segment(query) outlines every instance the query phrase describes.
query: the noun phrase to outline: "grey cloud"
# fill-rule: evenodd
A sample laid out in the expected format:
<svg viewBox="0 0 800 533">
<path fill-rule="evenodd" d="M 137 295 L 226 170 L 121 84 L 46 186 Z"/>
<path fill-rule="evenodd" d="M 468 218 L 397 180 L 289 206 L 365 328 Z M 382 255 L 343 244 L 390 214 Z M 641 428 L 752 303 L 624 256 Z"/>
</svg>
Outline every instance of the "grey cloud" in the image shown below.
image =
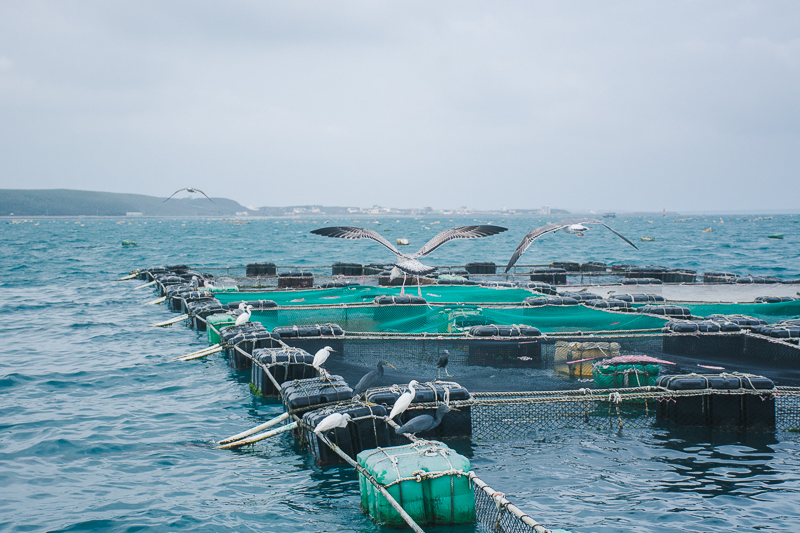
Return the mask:
<svg viewBox="0 0 800 533">
<path fill-rule="evenodd" d="M 64 187 L 162 195 L 189 184 L 247 204 L 278 205 L 313 203 L 346 205 L 535 207 L 545 203 L 592 210 L 793 208 L 799 191 L 800 43 L 793 28 L 800 12 L 796 3 L 584 2 L 401 2 L 135 2 L 25 2 L 0 5 L 0 160 L 4 168 L 0 187 Z"/>
</svg>

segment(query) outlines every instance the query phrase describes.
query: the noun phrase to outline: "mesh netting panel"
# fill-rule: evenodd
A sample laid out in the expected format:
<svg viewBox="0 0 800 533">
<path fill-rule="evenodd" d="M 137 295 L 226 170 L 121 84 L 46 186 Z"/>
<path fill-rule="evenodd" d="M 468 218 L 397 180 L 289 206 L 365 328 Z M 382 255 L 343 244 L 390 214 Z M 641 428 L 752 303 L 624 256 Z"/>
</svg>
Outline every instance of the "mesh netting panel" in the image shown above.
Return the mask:
<svg viewBox="0 0 800 533">
<path fill-rule="evenodd" d="M 497 504 L 492 497 L 476 484 L 473 484 L 475 499 L 476 519 L 485 531 L 511 533 L 541 533 L 535 527 L 524 522 L 512 513 L 504 506 Z"/>
</svg>

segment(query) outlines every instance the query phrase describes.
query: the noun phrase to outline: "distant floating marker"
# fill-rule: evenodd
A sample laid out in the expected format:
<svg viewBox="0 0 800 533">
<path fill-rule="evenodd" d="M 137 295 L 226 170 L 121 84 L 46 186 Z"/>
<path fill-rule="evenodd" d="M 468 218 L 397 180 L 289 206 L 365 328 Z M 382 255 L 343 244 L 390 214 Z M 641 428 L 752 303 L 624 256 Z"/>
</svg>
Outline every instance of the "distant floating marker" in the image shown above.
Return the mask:
<svg viewBox="0 0 800 533">
<path fill-rule="evenodd" d="M 784 238 L 783 234 L 774 234 L 772 235 L 768 235 L 768 238 L 775 239 L 782 239 Z"/>
<path fill-rule="evenodd" d="M 399 245 L 409 245 L 409 240 L 405 238 L 399 238 L 397 239 L 396 240 L 396 244 Z"/>
<path fill-rule="evenodd" d="M 640 241 L 645 242 L 650 242 L 655 241 L 655 237 L 651 236 L 642 236 L 641 238 L 640 236 Z"/>
<path fill-rule="evenodd" d="M 127 240 L 122 240 L 122 246 L 137 246 L 137 244 L 135 241 Z"/>
</svg>

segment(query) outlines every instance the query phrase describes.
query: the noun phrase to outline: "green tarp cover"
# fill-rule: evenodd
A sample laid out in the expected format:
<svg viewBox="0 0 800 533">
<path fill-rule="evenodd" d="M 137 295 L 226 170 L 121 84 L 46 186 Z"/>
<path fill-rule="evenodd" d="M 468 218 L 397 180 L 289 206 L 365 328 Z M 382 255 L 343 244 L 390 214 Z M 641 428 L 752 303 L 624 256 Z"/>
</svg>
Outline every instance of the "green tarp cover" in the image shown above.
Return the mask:
<svg viewBox="0 0 800 533">
<path fill-rule="evenodd" d="M 247 300 L 273 300 L 280 306 L 355 303 L 370 303 L 376 296 L 387 295 L 399 295 L 401 289 L 396 287 L 366 286 L 361 285 L 344 288 L 295 290 L 241 291 L 237 293 L 222 293 L 214 295 L 223 303 Z M 524 289 L 499 289 L 476 286 L 422 286 L 422 297 L 430 303 L 444 302 L 453 303 L 522 303 L 525 298 L 538 295 Z M 406 294 L 417 296 L 416 286 L 406 288 Z"/>
<path fill-rule="evenodd" d="M 586 307 L 581 305 L 567 306 L 547 306 L 531 308 L 499 309 L 470 306 L 435 307 L 421 305 L 405 306 L 401 305 L 340 308 L 312 309 L 300 309 L 286 308 L 253 312 L 250 320 L 260 322 L 269 329 L 279 326 L 334 323 L 349 331 L 416 333 L 455 333 L 466 330 L 472 325 L 488 324 L 509 325 L 514 324 L 535 326 L 543 332 L 611 331 L 641 329 L 661 329 L 665 323 L 664 318 L 632 313 L 615 313 Z"/>
</svg>

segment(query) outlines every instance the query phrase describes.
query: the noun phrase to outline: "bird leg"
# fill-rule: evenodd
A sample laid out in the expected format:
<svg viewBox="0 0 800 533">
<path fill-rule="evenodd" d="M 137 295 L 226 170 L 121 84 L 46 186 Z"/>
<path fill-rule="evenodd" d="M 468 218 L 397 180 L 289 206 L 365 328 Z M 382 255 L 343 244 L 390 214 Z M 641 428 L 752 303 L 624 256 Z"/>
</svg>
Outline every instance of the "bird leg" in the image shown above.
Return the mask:
<svg viewBox="0 0 800 533">
<path fill-rule="evenodd" d="M 454 377 L 448 373 L 447 368 L 447 367 L 444 368 L 446 377 Z"/>
<path fill-rule="evenodd" d="M 420 278 L 418 275 L 417 277 L 418 291 L 418 295 L 420 298 L 422 297 L 421 292 L 421 285 Z"/>
<path fill-rule="evenodd" d="M 403 278 L 403 282 L 401 287 L 401 291 L 400 295 L 403 296 L 404 294 L 404 288 L 406 280 L 406 275 L 404 271 Z"/>
<path fill-rule="evenodd" d="M 318 367 L 319 374 L 321 378 L 325 379 L 328 383 L 332 385 L 332 383 L 330 377 L 330 373 L 322 367 Z"/>
</svg>

